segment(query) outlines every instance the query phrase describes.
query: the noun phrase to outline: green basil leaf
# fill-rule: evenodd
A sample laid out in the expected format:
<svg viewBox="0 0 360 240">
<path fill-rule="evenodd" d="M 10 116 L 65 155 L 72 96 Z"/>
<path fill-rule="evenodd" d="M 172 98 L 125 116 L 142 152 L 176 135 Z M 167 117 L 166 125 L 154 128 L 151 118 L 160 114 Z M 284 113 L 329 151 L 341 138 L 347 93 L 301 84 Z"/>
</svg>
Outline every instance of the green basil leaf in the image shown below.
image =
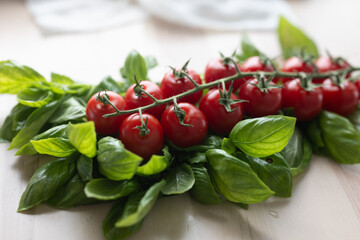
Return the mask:
<svg viewBox="0 0 360 240">
<path fill-rule="evenodd" d="M 234 153 L 236 151 L 236 147 L 232 141 L 228 138 L 224 138 L 221 145 L 221 149 L 225 151 L 230 154 Z"/>
<path fill-rule="evenodd" d="M 51 73 L 51 82 L 59 84 L 67 85 L 71 85 L 75 83 L 72 79 L 66 76 L 55 73 Z"/>
<path fill-rule="evenodd" d="M 77 121 L 82 121 L 87 118 L 86 117 L 86 107 L 79 101 L 75 98 L 74 97 L 70 97 L 62 102 L 60 106 L 58 111 L 56 111 L 49 121 L 50 123 L 54 124 L 58 124 Z"/>
<path fill-rule="evenodd" d="M 25 89 L 31 86 L 35 85 L 39 83 L 44 83 L 46 82 L 45 78 L 38 73 L 32 69 L 26 66 L 20 65 L 14 62 L 10 61 L 0 61 L 0 93 L 16 94 Z"/>
<path fill-rule="evenodd" d="M 94 122 L 90 121 L 90 122 L 81 123 L 77 124 L 71 124 L 71 122 L 67 128 L 67 136 L 72 145 L 81 153 L 85 155 L 90 158 L 95 157 L 97 153 L 96 146 L 96 134 L 95 129 Z"/>
<path fill-rule="evenodd" d="M 212 184 L 210 177 L 207 170 L 204 166 L 192 166 L 192 169 L 194 173 L 195 179 L 195 183 L 191 190 L 190 191 L 191 195 L 196 201 L 201 203 L 204 204 L 220 204 L 221 200 L 214 187 Z"/>
<path fill-rule="evenodd" d="M 206 151 L 206 155 L 209 163 L 209 173 L 217 190 L 228 200 L 232 202 L 249 204 L 261 202 L 274 194 L 274 193 L 256 174 L 247 163 L 242 161 L 235 157 L 227 153 L 224 150 L 214 149 Z"/>
<path fill-rule="evenodd" d="M 360 163 L 360 135 L 355 128 L 347 118 L 331 112 L 323 111 L 320 115 L 319 121 L 322 133 L 326 147 L 330 153 L 333 159 L 338 162 L 344 164 L 351 164 Z"/>
<path fill-rule="evenodd" d="M 24 126 L 27 118 L 34 110 L 34 108 L 31 108 L 27 106 L 25 106 L 21 104 L 17 104 L 11 111 L 11 113 L 6 117 L 5 121 L 0 129 L 0 139 L 2 139 L 5 141 L 11 141 Z"/>
<path fill-rule="evenodd" d="M 68 139 L 60 138 L 46 138 L 48 139 L 36 140 L 32 140 L 30 141 L 33 146 L 38 153 L 43 154 L 59 157 L 65 157 L 70 155 L 76 151 L 76 148 L 72 145 Z"/>
<path fill-rule="evenodd" d="M 96 93 L 100 91 L 104 91 L 106 90 L 115 92 L 120 94 L 121 92 L 122 94 L 123 90 L 120 86 L 118 82 L 116 82 L 111 76 L 107 76 L 96 86 L 91 88 L 91 89 L 84 98 L 86 102 Z"/>
<path fill-rule="evenodd" d="M 140 222 L 148 213 L 151 209 L 157 200 L 161 190 L 165 186 L 165 181 L 163 180 L 153 185 L 145 192 L 141 192 L 132 194 L 129 198 L 125 205 L 124 210 L 120 218 L 116 222 L 115 227 L 129 227 L 135 224 Z"/>
<path fill-rule="evenodd" d="M 318 117 L 317 119 L 316 117 L 315 119 L 311 120 L 306 127 L 306 132 L 310 140 L 313 144 L 314 147 L 317 148 L 325 147 L 325 145 L 321 131 L 321 130 Z"/>
<path fill-rule="evenodd" d="M 258 157 L 265 157 L 281 151 L 287 144 L 291 137 L 295 127 L 296 118 L 276 115 L 272 116 L 268 116 L 259 118 L 248 119 L 241 121 L 235 125 L 230 134 L 230 140 L 241 150 L 247 154 L 251 156 Z"/>
<path fill-rule="evenodd" d="M 241 47 L 242 51 L 242 55 L 243 55 L 245 59 L 255 56 L 259 56 L 263 54 L 254 46 L 254 45 L 250 40 L 248 36 L 249 35 L 243 34 L 242 38 Z"/>
<path fill-rule="evenodd" d="M 104 235 L 107 240 L 121 240 L 126 238 L 140 229 L 143 221 L 141 221 L 133 225 L 134 226 L 120 228 L 116 227 L 115 226 L 116 220 L 120 218 L 123 213 L 125 204 L 126 203 L 126 199 L 122 199 L 114 205 L 111 209 L 103 222 L 103 231 Z"/>
<path fill-rule="evenodd" d="M 154 68 L 158 65 L 158 63 L 155 57 L 151 56 L 147 56 L 144 58 L 146 65 L 146 66 L 148 70 Z"/>
<path fill-rule="evenodd" d="M 359 102 L 357 109 L 351 114 L 347 116 L 347 117 L 354 126 L 359 133 L 360 133 L 360 104 Z"/>
<path fill-rule="evenodd" d="M 21 147 L 30 141 L 34 136 L 38 134 L 42 127 L 46 124 L 48 120 L 57 109 L 59 105 L 59 101 L 53 101 L 44 106 L 39 108 L 32 112 L 26 121 L 24 127 L 13 139 L 10 145 L 9 149 L 19 148 Z"/>
<path fill-rule="evenodd" d="M 147 163 L 137 168 L 136 174 L 140 176 L 148 176 L 157 174 L 165 170 L 169 165 L 172 158 L 171 154 L 169 153 L 167 145 L 166 147 L 165 145 L 162 151 L 164 155 L 163 156 L 157 155 L 153 155 Z"/>
<path fill-rule="evenodd" d="M 207 162 L 205 153 L 199 152 L 193 152 L 191 153 L 190 153 L 188 158 L 186 160 L 191 164 L 203 163 Z"/>
<path fill-rule="evenodd" d="M 29 183 L 21 198 L 18 209 L 18 211 L 23 211 L 27 210 L 40 203 L 47 200 L 54 194 L 57 189 L 65 183 L 74 175 L 75 169 L 75 163 L 73 157 L 74 156 L 70 156 L 66 158 L 61 158 L 52 161 L 40 167 L 34 174 L 31 178 Z"/>
<path fill-rule="evenodd" d="M 92 180 L 86 184 L 85 191 L 86 196 L 90 198 L 95 198 L 101 200 L 114 200 L 122 197 L 127 196 L 136 191 L 140 188 L 139 187 L 138 181 L 134 180 L 118 181 L 113 181 L 109 179 L 103 178 L 99 179 L 96 179 Z"/>
<path fill-rule="evenodd" d="M 141 157 L 125 149 L 122 143 L 117 139 L 110 137 L 105 137 L 98 142 L 98 158 L 99 168 L 100 172 L 108 178 L 114 180 L 123 180 L 132 178 L 136 172 L 137 168 L 142 161 Z"/>
<path fill-rule="evenodd" d="M 79 175 L 75 174 L 69 181 L 62 186 L 58 188 L 54 194 L 46 201 L 46 205 L 47 204 L 53 207 L 62 209 L 74 207 L 81 205 L 93 204 L 98 202 L 96 199 L 87 198 L 84 192 L 84 187 L 85 189 L 86 182 L 82 181 Z"/>
<path fill-rule="evenodd" d="M 22 104 L 30 107 L 34 107 L 36 108 L 41 107 L 47 104 L 54 99 L 54 94 L 50 91 L 44 89 L 34 88 L 28 88 L 21 91 L 17 94 L 18 102 Z"/>
<path fill-rule="evenodd" d="M 137 79 L 142 80 L 148 79 L 147 78 L 147 67 L 146 63 L 144 59 L 137 51 L 133 50 L 128 54 L 128 55 L 123 66 L 120 71 L 123 77 L 127 79 L 132 83 L 135 83 L 134 76 L 135 74 Z"/>
<path fill-rule="evenodd" d="M 312 157 L 312 150 L 311 145 L 299 129 L 295 128 L 294 132 L 292 136 L 287 145 L 281 152 L 290 167 L 291 167 L 292 175 L 295 176 L 303 172 L 308 166 Z"/>
<path fill-rule="evenodd" d="M 194 172 L 193 172 L 191 167 L 187 164 L 185 163 L 175 167 L 174 169 L 165 175 L 164 179 L 166 182 L 165 186 L 162 188 L 161 192 L 166 195 L 169 195 L 180 194 L 190 190 L 193 186 L 195 182 Z"/>
<path fill-rule="evenodd" d="M 263 159 L 255 157 L 252 157 L 238 151 L 235 156 L 240 159 L 246 161 L 250 165 L 252 169 L 258 176 L 271 190 L 275 192 L 274 196 L 283 197 L 291 197 L 292 187 L 293 183 L 292 178 L 292 173 L 290 168 L 283 156 L 279 153 L 269 156 Z"/>
<path fill-rule="evenodd" d="M 319 56 L 317 48 L 314 42 L 298 28 L 293 25 L 283 17 L 280 17 L 278 28 L 278 36 L 282 51 L 282 54 L 285 59 L 298 55 L 302 52 L 307 55 L 315 57 Z"/>
<path fill-rule="evenodd" d="M 93 159 L 88 157 L 84 155 L 81 155 L 81 156 L 77 162 L 77 170 L 80 176 L 83 181 L 88 181 L 92 180 L 93 164 Z"/>
<path fill-rule="evenodd" d="M 173 149 L 180 152 L 206 152 L 207 150 L 216 148 L 220 149 L 221 147 L 222 142 L 223 138 L 221 136 L 213 135 L 208 135 L 203 141 L 201 144 L 185 148 L 180 148 L 175 145 L 169 141 L 169 146 Z"/>
</svg>

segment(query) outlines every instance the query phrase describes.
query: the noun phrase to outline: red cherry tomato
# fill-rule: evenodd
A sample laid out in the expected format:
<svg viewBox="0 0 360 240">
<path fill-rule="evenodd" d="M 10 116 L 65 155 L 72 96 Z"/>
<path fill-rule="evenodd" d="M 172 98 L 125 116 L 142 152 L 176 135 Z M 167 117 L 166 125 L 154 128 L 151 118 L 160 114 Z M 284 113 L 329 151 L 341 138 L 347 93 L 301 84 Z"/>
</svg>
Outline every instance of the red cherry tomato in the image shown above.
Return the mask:
<svg viewBox="0 0 360 240">
<path fill-rule="evenodd" d="M 333 83 L 330 79 L 326 79 L 323 83 L 323 88 L 322 86 L 324 98 L 324 109 L 330 111 L 340 114 L 345 116 L 351 113 L 356 109 L 358 102 L 359 97 L 359 93 L 357 88 L 352 82 L 348 81 L 345 82 L 343 88 Z"/>
<path fill-rule="evenodd" d="M 197 108 L 193 105 L 189 103 L 179 103 L 178 105 L 181 109 L 185 111 L 186 115 L 185 116 L 184 123 L 193 126 L 185 126 L 181 125 L 179 120 L 175 114 L 173 105 L 167 108 L 164 112 L 161 119 L 161 124 L 163 128 L 165 135 L 171 142 L 180 147 L 189 147 L 201 143 L 204 138 L 206 137 L 208 126 L 207 120 L 204 114 Z"/>
<path fill-rule="evenodd" d="M 223 63 L 221 58 L 216 58 L 210 61 L 209 61 L 205 69 L 204 78 L 205 78 L 205 82 L 208 83 L 227 77 L 234 75 L 237 72 L 235 67 L 233 63 L 230 63 L 228 66 Z M 233 81 L 233 91 L 235 91 L 240 87 L 241 83 L 243 80 L 242 79 L 238 79 L 238 80 Z M 227 82 L 226 85 L 227 90 L 230 86 L 232 82 Z"/>
<path fill-rule="evenodd" d="M 359 94 L 359 99 L 360 97 L 360 79 L 359 79 L 354 83 L 358 90 Z"/>
<path fill-rule="evenodd" d="M 246 115 L 253 117 L 258 117 L 277 114 L 281 108 L 282 104 L 282 90 L 279 88 L 269 88 L 266 93 L 262 92 L 259 88 L 251 84 L 257 84 L 259 80 L 253 79 L 243 85 L 240 90 L 239 94 L 239 98 L 244 100 L 248 100 L 250 102 L 244 102 L 243 104 Z M 274 83 L 270 83 L 271 85 L 275 85 Z"/>
<path fill-rule="evenodd" d="M 274 71 L 273 67 L 272 66 L 268 64 L 264 64 L 261 60 L 259 56 L 253 56 L 244 61 L 242 65 L 241 66 L 241 72 L 255 72 L 259 71 L 270 72 Z M 247 77 L 242 79 L 246 81 L 251 79 L 254 77 Z M 273 80 L 276 81 L 276 80 L 277 79 Z"/>
<path fill-rule="evenodd" d="M 236 103 L 231 105 L 231 109 L 236 109 L 231 112 L 226 111 L 225 107 L 219 103 L 220 94 L 218 89 L 212 89 L 204 96 L 200 102 L 199 109 L 203 112 L 206 117 L 208 121 L 209 128 L 213 131 L 220 134 L 228 134 L 232 129 L 243 117 L 243 110 L 242 103 Z M 237 100 L 238 98 L 232 93 L 230 99 Z"/>
<path fill-rule="evenodd" d="M 146 113 L 142 114 L 142 118 L 144 122 L 148 119 L 147 127 L 150 132 L 142 137 L 140 134 L 140 129 L 136 128 L 141 125 L 141 121 L 140 116 L 137 112 L 127 117 L 123 122 L 120 127 L 119 134 L 119 138 L 123 144 L 124 144 L 125 148 L 138 155 L 145 159 L 149 159 L 152 155 L 157 153 L 161 151 L 164 142 L 164 138 L 163 129 L 160 123 L 155 117 L 151 115 Z"/>
<path fill-rule="evenodd" d="M 331 57 L 327 56 L 320 56 L 315 62 L 316 65 L 319 72 L 321 73 L 325 73 L 330 71 L 334 71 L 348 68 L 350 67 L 348 63 L 344 61 L 338 62 L 333 61 L 333 60 Z M 313 82 L 316 83 L 321 83 L 326 79 L 324 78 L 320 79 L 314 79 Z M 350 74 L 346 76 L 350 78 Z"/>
<path fill-rule="evenodd" d="M 314 71 L 314 67 L 311 64 L 304 62 L 301 58 L 294 56 L 286 60 L 281 70 L 283 72 L 289 73 L 296 72 L 312 73 Z M 294 79 L 292 78 L 283 78 L 280 80 L 284 83 L 288 81 Z"/>
<path fill-rule="evenodd" d="M 306 121 L 311 119 L 317 116 L 321 112 L 323 103 L 323 96 L 322 92 L 320 88 L 316 88 L 312 91 L 307 91 L 303 89 L 300 85 L 300 79 L 296 79 L 288 81 L 284 84 L 283 93 L 283 107 L 286 108 L 293 107 L 295 115 L 299 121 Z"/>
<path fill-rule="evenodd" d="M 89 100 L 87 104 L 86 111 L 87 121 L 93 121 L 95 125 L 95 128 L 98 133 L 102 135 L 113 135 L 117 133 L 121 124 L 128 115 L 122 115 L 114 117 L 104 118 L 103 115 L 112 113 L 116 112 L 114 108 L 109 104 L 104 104 L 98 101 L 97 102 L 98 93 L 95 93 Z M 106 91 L 106 93 L 109 97 L 111 102 L 120 110 L 126 110 L 126 104 L 123 98 L 118 94 L 114 92 L 110 91 Z M 105 92 L 101 92 L 100 95 L 103 96 Z"/>
<path fill-rule="evenodd" d="M 187 78 L 186 77 L 182 78 L 176 78 L 174 75 L 172 70 L 168 72 L 167 72 L 164 77 L 161 83 L 161 88 L 166 98 L 176 95 L 194 88 L 194 86 L 192 82 Z M 180 102 L 187 102 L 195 104 L 195 103 L 199 101 L 202 95 L 202 91 L 200 91 L 184 97 L 178 100 Z M 196 83 L 200 84 L 202 83 L 201 79 L 199 75 L 196 71 L 189 69 L 187 73 Z M 178 71 L 180 70 L 179 68 Z"/>
<path fill-rule="evenodd" d="M 128 109 L 132 109 L 151 104 L 154 102 L 150 97 L 143 93 L 139 96 L 134 92 L 134 88 L 135 84 L 131 85 L 126 92 L 124 99 L 128 108 Z M 149 93 L 151 95 L 159 100 L 164 98 L 164 96 L 163 92 L 159 86 L 155 83 L 148 81 L 142 81 L 140 84 L 142 85 L 143 89 Z M 166 105 L 165 104 L 152 108 L 143 111 L 144 113 L 148 113 L 154 116 L 159 119 L 165 109 Z"/>
</svg>

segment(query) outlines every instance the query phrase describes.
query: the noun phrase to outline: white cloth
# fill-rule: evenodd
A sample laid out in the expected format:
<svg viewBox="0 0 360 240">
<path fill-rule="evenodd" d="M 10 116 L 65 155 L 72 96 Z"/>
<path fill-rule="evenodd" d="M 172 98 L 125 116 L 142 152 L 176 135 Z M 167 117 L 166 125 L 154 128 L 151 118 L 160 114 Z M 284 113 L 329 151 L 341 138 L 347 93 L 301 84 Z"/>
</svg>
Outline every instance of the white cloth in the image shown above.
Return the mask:
<svg viewBox="0 0 360 240">
<path fill-rule="evenodd" d="M 55 33 L 78 32 L 100 30 L 144 19 L 152 15 L 167 21 L 181 25 L 204 29 L 234 31 L 249 29 L 254 30 L 270 30 L 275 29 L 280 14 L 294 22 L 294 15 L 287 3 L 283 0 L 136 0 L 27 0 L 27 5 L 36 22 L 45 33 Z"/>
</svg>

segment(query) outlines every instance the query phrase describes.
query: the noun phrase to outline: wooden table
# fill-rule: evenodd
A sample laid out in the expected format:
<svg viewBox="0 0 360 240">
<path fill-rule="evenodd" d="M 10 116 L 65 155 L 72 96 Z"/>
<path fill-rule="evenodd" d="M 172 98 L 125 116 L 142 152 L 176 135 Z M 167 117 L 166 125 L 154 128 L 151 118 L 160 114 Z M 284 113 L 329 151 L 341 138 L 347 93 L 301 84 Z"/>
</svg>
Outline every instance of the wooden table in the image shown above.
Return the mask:
<svg viewBox="0 0 360 240">
<path fill-rule="evenodd" d="M 233 239 L 280 240 L 284 239 L 349 240 L 360 240 L 360 165 L 350 166 L 341 166 L 328 159 L 314 156 L 309 168 L 306 173 L 296 178 L 291 199 L 272 198 L 262 203 L 250 206 L 248 212 L 230 204 L 215 206 L 204 206 L 195 202 L 187 195 L 166 198 L 159 200 L 145 221 L 142 229 L 129 239 Z M 149 75 L 156 80 L 160 80 L 168 65 L 179 66 L 191 57 L 190 66 L 202 72 L 208 60 L 217 55 L 219 50 L 229 55 L 239 43 L 241 34 L 237 32 L 216 32 L 197 30 L 172 25 L 156 19 L 136 23 L 101 32 L 44 36 L 33 22 L 22 1 L 0 1 L 0 60 L 13 59 L 23 64 L 31 66 L 47 77 L 51 71 L 64 74 L 85 83 L 96 83 L 103 77 L 109 74 L 119 78 L 119 69 L 130 49 L 136 49 L 144 55 L 152 54 L 157 57 L 160 66 Z M 16 212 L 19 199 L 31 176 L 41 163 L 36 158 L 24 157 L 14 157 L 15 151 L 7 151 L 9 144 L 0 144 L 0 238 L 5 240 L 82 239 L 92 240 L 103 239 L 101 224 L 111 204 L 81 207 L 60 211 L 42 205 L 22 214 Z M 360 65 L 360 34 L 356 27 L 360 21 L 360 1 L 341 1 L 310 0 L 306 1 L 290 1 L 302 27 L 317 41 L 322 49 L 329 48 L 334 55 L 341 55 L 348 58 L 352 63 Z M 276 56 L 280 52 L 275 33 L 269 32 L 250 32 L 250 36 L 259 48 L 271 56 Z M 16 103 L 15 96 L 0 95 L 0 124 Z"/>
</svg>

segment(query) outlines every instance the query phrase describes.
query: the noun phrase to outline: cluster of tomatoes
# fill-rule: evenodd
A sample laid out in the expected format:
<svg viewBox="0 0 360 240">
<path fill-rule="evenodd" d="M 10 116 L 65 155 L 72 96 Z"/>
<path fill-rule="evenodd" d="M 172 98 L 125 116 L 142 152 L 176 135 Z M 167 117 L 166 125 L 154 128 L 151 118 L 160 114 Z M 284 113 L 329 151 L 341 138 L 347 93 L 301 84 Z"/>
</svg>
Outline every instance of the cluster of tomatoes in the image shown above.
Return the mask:
<svg viewBox="0 0 360 240">
<path fill-rule="evenodd" d="M 258 117 L 277 114 L 281 108 L 293 108 L 295 116 L 301 121 L 306 121 L 315 117 L 324 109 L 343 115 L 349 115 L 357 106 L 359 96 L 360 82 L 354 83 L 337 79 L 303 79 L 277 78 L 270 80 L 263 78 L 244 78 L 233 81 L 231 86 L 232 92 L 226 90 L 210 89 L 203 97 L 202 90 L 178 99 L 176 104 L 167 107 L 163 104 L 143 111 L 141 115 L 138 113 L 107 118 L 102 116 L 115 111 L 112 105 L 99 100 L 102 94 L 107 94 L 108 99 L 119 110 L 126 110 L 148 105 L 155 101 L 149 95 L 159 100 L 174 96 L 195 88 L 194 82 L 202 85 L 202 80 L 197 72 L 191 69 L 183 69 L 188 76 L 181 75 L 181 69 L 176 69 L 166 73 L 160 85 L 149 81 L 143 81 L 139 84 L 135 84 L 129 87 L 124 98 L 118 94 L 110 91 L 95 94 L 89 101 L 86 108 L 87 120 L 94 121 L 96 130 L 100 135 L 117 135 L 127 149 L 147 159 L 161 150 L 164 142 L 164 136 L 179 147 L 187 147 L 198 144 L 206 137 L 208 129 L 218 134 L 228 134 L 237 122 L 243 119 L 244 114 L 251 117 Z M 305 61 L 297 57 L 290 57 L 284 64 L 280 72 L 298 72 L 311 73 L 318 72 L 322 73 L 349 68 L 348 64 L 344 61 L 337 61 L 324 55 L 314 62 Z M 237 74 L 236 66 L 225 61 L 221 58 L 215 58 L 208 63 L 205 70 L 204 78 L 207 83 Z M 242 64 L 237 66 L 242 72 L 273 72 L 274 68 L 272 64 L 256 56 L 248 59 Z M 230 83 L 226 83 L 226 88 L 230 89 Z M 239 103 L 239 99 L 247 101 Z"/>
</svg>

